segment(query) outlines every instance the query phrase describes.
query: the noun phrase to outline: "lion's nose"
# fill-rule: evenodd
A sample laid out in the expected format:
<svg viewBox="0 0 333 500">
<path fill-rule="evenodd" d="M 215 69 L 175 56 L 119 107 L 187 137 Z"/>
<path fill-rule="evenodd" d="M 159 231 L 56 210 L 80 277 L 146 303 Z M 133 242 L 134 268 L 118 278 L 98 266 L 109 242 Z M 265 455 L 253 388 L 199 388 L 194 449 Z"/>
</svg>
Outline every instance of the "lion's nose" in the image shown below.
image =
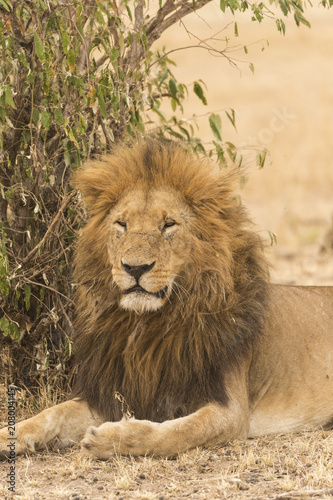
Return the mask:
<svg viewBox="0 0 333 500">
<path fill-rule="evenodd" d="M 138 281 L 142 275 L 148 272 L 154 267 L 155 263 L 155 261 L 150 264 L 136 265 L 131 265 L 127 264 L 122 261 L 121 260 L 121 264 L 124 270 Z"/>
</svg>

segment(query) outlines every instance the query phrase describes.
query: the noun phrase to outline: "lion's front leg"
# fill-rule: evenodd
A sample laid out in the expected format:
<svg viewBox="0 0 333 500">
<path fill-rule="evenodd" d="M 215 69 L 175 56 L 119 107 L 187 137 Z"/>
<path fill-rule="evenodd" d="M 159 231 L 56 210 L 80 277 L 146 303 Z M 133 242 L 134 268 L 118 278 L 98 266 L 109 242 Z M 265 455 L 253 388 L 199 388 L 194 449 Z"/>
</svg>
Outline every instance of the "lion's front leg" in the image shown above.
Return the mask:
<svg viewBox="0 0 333 500">
<path fill-rule="evenodd" d="M 15 425 L 15 433 L 10 432 L 7 428 L 0 429 L 0 458 L 7 458 L 10 448 L 10 443 L 16 455 L 27 452 L 33 452 L 38 449 L 42 449 L 48 446 L 60 448 L 73 445 L 81 440 L 87 429 L 93 424 L 98 425 L 103 421 L 91 412 L 86 401 L 74 399 L 65 402 L 45 410 L 39 414 Z"/>
<path fill-rule="evenodd" d="M 108 422 L 98 427 L 90 427 L 81 443 L 86 454 L 101 459 L 107 459 L 116 453 L 138 455 L 151 454 L 161 456 L 170 457 L 198 446 L 212 445 L 219 443 L 223 444 L 235 438 L 244 438 L 247 434 L 247 426 L 240 415 L 233 412 L 226 415 L 226 408 L 216 404 L 209 404 L 189 416 L 159 423 L 144 420 L 126 419 L 114 423 Z"/>
<path fill-rule="evenodd" d="M 107 422 L 98 427 L 89 428 L 81 444 L 87 455 L 106 460 L 116 453 L 138 455 L 154 454 L 160 456 L 170 457 L 199 446 L 209 446 L 217 444 L 224 444 L 235 438 L 241 439 L 247 437 L 249 422 L 248 399 L 246 385 L 243 377 L 233 377 L 233 383 L 228 385 L 231 396 L 227 405 L 223 406 L 216 403 L 210 403 L 193 413 L 185 417 L 158 423 L 145 420 L 123 419 L 119 422 Z M 240 384 L 236 387 L 237 379 Z"/>
</svg>

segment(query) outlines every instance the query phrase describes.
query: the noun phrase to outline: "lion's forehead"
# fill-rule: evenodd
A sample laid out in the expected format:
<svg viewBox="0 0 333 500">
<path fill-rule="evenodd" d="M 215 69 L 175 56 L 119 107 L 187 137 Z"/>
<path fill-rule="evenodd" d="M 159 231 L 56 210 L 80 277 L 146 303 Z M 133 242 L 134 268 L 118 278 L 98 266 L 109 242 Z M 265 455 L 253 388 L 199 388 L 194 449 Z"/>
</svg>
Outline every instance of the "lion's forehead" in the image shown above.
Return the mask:
<svg viewBox="0 0 333 500">
<path fill-rule="evenodd" d="M 150 189 L 136 189 L 134 188 L 123 195 L 113 209 L 111 215 L 115 217 L 122 217 L 140 225 L 145 223 L 154 227 L 167 218 L 180 218 L 187 221 L 190 215 L 190 211 L 186 204 L 182 199 L 180 194 L 173 190 L 168 188 Z"/>
</svg>

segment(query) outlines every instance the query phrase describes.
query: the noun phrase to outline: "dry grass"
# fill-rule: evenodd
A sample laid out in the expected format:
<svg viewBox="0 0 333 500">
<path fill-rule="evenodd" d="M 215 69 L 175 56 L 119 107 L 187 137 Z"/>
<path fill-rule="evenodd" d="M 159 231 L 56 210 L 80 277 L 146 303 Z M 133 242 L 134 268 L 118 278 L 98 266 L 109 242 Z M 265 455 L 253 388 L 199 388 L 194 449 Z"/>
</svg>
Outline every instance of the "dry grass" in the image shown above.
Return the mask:
<svg viewBox="0 0 333 500">
<path fill-rule="evenodd" d="M 135 458 L 116 457 L 108 462 L 96 462 L 86 458 L 77 450 L 64 453 L 44 453 L 34 456 L 20 458 L 17 462 L 17 493 L 13 498 L 28 499 L 100 498 L 147 499 L 170 499 L 191 498 L 200 499 L 223 498 L 230 499 L 265 498 L 331 498 L 333 494 L 333 434 L 328 432 L 319 431 L 294 435 L 268 437 L 241 442 L 235 442 L 226 447 L 209 450 L 196 450 L 182 455 L 176 460 L 157 459 L 149 457 Z M 5 499 L 7 494 L 4 477 L 0 475 L 0 495 Z"/>
<path fill-rule="evenodd" d="M 332 166 L 333 146 L 331 135 L 333 128 L 332 102 L 333 96 L 331 53 L 333 44 L 332 11 L 321 14 L 315 11 L 307 13 L 313 24 L 312 30 L 289 26 L 285 39 L 277 34 L 273 25 L 266 22 L 261 26 L 238 20 L 242 41 L 249 46 L 249 58 L 240 51 L 234 55 L 248 62 L 240 65 L 242 73 L 229 67 L 225 60 L 212 59 L 203 51 L 174 54 L 179 64 L 176 74 L 186 83 L 203 77 L 208 86 L 209 112 L 232 106 L 237 110 L 238 136 L 226 128 L 225 135 L 237 144 L 257 143 L 270 148 L 272 158 L 272 168 L 257 172 L 248 157 L 250 178 L 241 195 L 254 216 L 260 230 L 270 229 L 278 235 L 278 245 L 271 250 L 271 258 L 276 267 L 272 273 L 275 281 L 308 284 L 333 284 L 333 258 L 330 252 L 319 254 L 320 245 L 329 226 L 333 209 L 333 170 Z M 62 453 L 45 453 L 18 459 L 16 466 L 17 494 L 9 497 L 23 499 L 158 499 L 272 499 L 333 498 L 333 432 L 318 431 L 293 435 L 269 437 L 234 443 L 226 447 L 209 450 L 195 450 L 174 460 L 117 457 L 109 462 L 95 462 L 83 457 L 77 449 Z M 198 18 L 186 22 L 188 29 L 204 38 L 227 24 L 216 8 L 201 14 L 208 22 L 210 28 Z M 292 116 L 278 132 L 270 133 L 276 110 L 281 113 L 284 108 Z M 186 32 L 178 28 L 168 35 L 168 48 L 186 42 Z M 9 498 L 6 483 L 7 465 L 3 463 L 0 467 L 0 498 Z M 202 106 L 194 100 L 189 102 L 188 115 L 202 113 Z M 258 39 L 269 39 L 270 47 L 262 53 L 263 42 L 250 46 Z M 209 133 L 204 118 L 201 129 L 203 138 L 208 141 Z M 51 402 L 50 393 L 46 389 L 41 407 Z M 247 68 L 251 60 L 256 69 L 254 76 Z"/>
</svg>

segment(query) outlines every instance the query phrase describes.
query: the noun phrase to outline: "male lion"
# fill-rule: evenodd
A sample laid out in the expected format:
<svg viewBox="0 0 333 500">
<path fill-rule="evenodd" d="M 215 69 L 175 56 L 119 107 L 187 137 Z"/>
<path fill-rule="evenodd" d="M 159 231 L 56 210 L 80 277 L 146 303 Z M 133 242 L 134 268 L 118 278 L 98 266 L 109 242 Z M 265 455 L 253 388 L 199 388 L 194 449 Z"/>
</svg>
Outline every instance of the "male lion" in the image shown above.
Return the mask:
<svg viewBox="0 0 333 500">
<path fill-rule="evenodd" d="M 106 460 L 116 452 L 126 454 L 172 456 L 198 446 L 222 445 L 233 439 L 322 427 L 333 422 L 333 288 L 269 285 L 261 240 L 249 227 L 247 215 L 232 194 L 233 173 L 222 171 L 187 153 L 180 146 L 148 141 L 128 148 L 118 147 L 112 155 L 90 163 L 77 175 L 77 183 L 90 213 L 90 218 L 80 237 L 76 256 L 77 306 L 76 336 L 78 373 L 72 399 L 49 409 L 17 425 L 16 453 L 31 451 L 53 445 L 64 447 L 80 441 L 87 454 Z M 0 434 L 0 448 L 6 456 L 8 432 L 4 428 Z"/>
</svg>

